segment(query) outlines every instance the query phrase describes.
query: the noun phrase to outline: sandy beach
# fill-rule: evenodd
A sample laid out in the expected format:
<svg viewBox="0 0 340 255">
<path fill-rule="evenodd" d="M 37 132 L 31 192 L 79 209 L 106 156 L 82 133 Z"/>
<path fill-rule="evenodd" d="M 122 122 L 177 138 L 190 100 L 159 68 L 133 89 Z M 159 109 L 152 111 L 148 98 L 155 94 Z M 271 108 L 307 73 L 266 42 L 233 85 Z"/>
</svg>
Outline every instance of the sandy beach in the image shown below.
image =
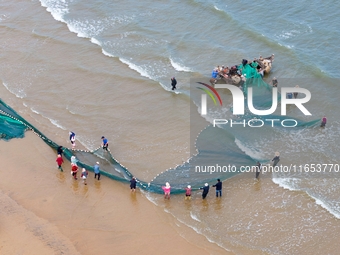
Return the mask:
<svg viewBox="0 0 340 255">
<path fill-rule="evenodd" d="M 0 98 L 38 131 L 57 144 L 70 148 L 69 131 L 75 131 L 77 148 L 92 151 L 99 147 L 103 135 L 108 139 L 111 156 L 139 180 L 158 188 L 169 181 L 173 189 L 170 201 L 164 199 L 162 194 L 138 190 L 132 195 L 128 184 L 104 177 L 98 182 L 91 171 L 86 187 L 80 179 L 72 180 L 70 162 L 64 161 L 64 173 L 57 170 L 56 152 L 29 130 L 23 139 L 0 140 L 1 177 L 0 182 L 0 255 L 55 254 L 109 255 L 114 254 L 193 254 L 284 255 L 339 254 L 340 223 L 339 112 L 337 108 L 340 96 L 337 61 L 330 61 L 338 49 L 339 2 L 301 1 L 294 3 L 278 1 L 269 4 L 265 1 L 244 2 L 206 1 L 123 1 L 108 1 L 36 0 L 28 1 L 16 0 L 0 2 L 0 57 Z M 313 116 L 307 116 L 293 105 L 286 106 L 287 116 L 279 111 L 266 117 L 276 119 L 298 119 L 301 125 L 295 129 L 267 126 L 250 128 L 240 125 L 211 128 L 216 119 L 243 120 L 233 113 L 233 99 L 227 90 L 217 89 L 223 104 L 214 95 L 207 97 L 207 116 L 201 115 L 203 91 L 201 81 L 208 83 L 213 69 L 217 65 L 231 66 L 275 53 L 272 71 L 263 78 L 269 85 L 275 76 L 278 80 L 278 88 L 301 86 L 313 95 L 305 106 Z M 196 166 L 243 166 L 251 168 L 258 162 L 270 164 L 276 150 L 280 152 L 280 166 L 309 170 L 293 172 L 287 177 L 285 172 L 262 172 L 258 180 L 252 172 L 233 175 L 228 172 L 196 172 Z M 329 167 L 317 178 L 310 170 L 312 165 L 338 166 L 333 171 Z M 192 200 L 186 201 L 183 194 L 174 195 L 175 191 L 183 190 L 189 184 L 193 187 Z M 219 177 L 223 182 L 223 197 L 216 197 L 214 185 Z M 89 154 L 83 157 L 78 153 L 80 161 L 93 165 L 98 160 Z M 207 182 L 212 186 L 207 198 L 203 200 L 200 188 Z M 8 119 L 0 123 L 0 133 L 13 130 Z M 326 128 L 320 129 L 317 123 L 325 114 L 328 120 Z M 170 77 L 176 77 L 178 83 L 175 92 L 171 88 Z M 119 174 L 120 168 L 105 168 L 105 162 L 101 162 L 101 168 Z M 195 166 L 195 172 L 188 172 L 189 167 Z M 246 118 L 260 117 L 247 114 Z"/>
<path fill-rule="evenodd" d="M 0 156 L 2 164 L 0 186 L 0 202 L 2 206 L 0 221 L 1 226 L 0 239 L 0 254 L 7 254 L 133 254 L 137 252 L 141 254 L 153 254 L 161 252 L 166 252 L 172 254 L 227 254 L 226 252 L 185 226 L 175 221 L 173 217 L 169 215 L 147 200 L 139 190 L 135 194 L 131 194 L 128 185 L 122 184 L 104 177 L 99 181 L 95 181 L 91 172 L 86 187 L 79 178 L 76 182 L 70 174 L 70 164 L 67 160 L 64 164 L 64 173 L 58 170 L 55 161 L 56 153 L 39 138 L 31 132 L 27 132 L 25 139 L 14 139 L 8 142 L 0 141 Z M 177 232 L 181 228 L 181 235 Z"/>
</svg>

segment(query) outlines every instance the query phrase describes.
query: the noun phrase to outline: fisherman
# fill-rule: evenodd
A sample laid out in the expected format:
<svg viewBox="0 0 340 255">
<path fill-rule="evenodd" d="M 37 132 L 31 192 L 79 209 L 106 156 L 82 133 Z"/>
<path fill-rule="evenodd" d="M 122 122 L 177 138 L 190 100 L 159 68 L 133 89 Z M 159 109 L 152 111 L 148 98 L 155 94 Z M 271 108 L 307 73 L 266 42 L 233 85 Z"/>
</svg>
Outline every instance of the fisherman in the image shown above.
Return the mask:
<svg viewBox="0 0 340 255">
<path fill-rule="evenodd" d="M 257 69 L 258 65 L 257 59 L 255 57 L 253 61 L 251 64 L 252 67 L 256 69 Z"/>
<path fill-rule="evenodd" d="M 95 177 L 95 180 L 98 175 L 98 180 L 100 180 L 101 173 L 100 175 L 100 173 L 99 162 L 96 162 L 96 163 L 93 168 L 94 168 L 94 174 L 95 172 L 94 179 Z"/>
<path fill-rule="evenodd" d="M 207 183 L 205 183 L 205 185 L 206 186 L 199 188 L 203 190 L 202 195 L 202 199 L 205 199 L 207 195 L 209 192 L 209 184 Z"/>
<path fill-rule="evenodd" d="M 88 185 L 87 184 L 86 180 L 88 175 L 88 171 L 84 168 L 83 167 L 81 177 L 83 180 L 84 185 Z"/>
<path fill-rule="evenodd" d="M 256 173 L 256 177 L 254 178 L 258 179 L 259 175 L 261 172 L 262 168 L 262 164 L 258 161 L 257 160 Z"/>
<path fill-rule="evenodd" d="M 72 149 L 73 151 L 76 145 L 75 140 L 75 136 L 72 136 L 71 141 L 72 147 Z"/>
<path fill-rule="evenodd" d="M 162 188 L 164 192 L 164 199 L 170 199 L 170 195 L 171 187 L 169 183 L 170 182 L 166 182 L 165 186 L 162 186 Z"/>
<path fill-rule="evenodd" d="M 324 128 L 327 122 L 327 119 L 325 115 L 322 119 L 322 121 L 320 127 Z"/>
<path fill-rule="evenodd" d="M 103 136 L 101 137 L 102 141 L 102 148 L 107 151 L 108 149 L 108 140 Z"/>
<path fill-rule="evenodd" d="M 77 180 L 77 176 L 78 168 L 77 164 L 72 164 L 71 172 L 73 177 L 74 177 L 75 180 Z"/>
<path fill-rule="evenodd" d="M 71 156 L 71 165 L 77 164 L 78 161 L 75 156 Z"/>
<path fill-rule="evenodd" d="M 136 184 L 137 182 L 135 177 L 131 177 L 133 178 L 130 180 L 130 186 L 131 192 L 135 192 L 136 190 Z"/>
<path fill-rule="evenodd" d="M 218 75 L 218 71 L 217 68 L 215 68 L 212 73 L 212 78 L 217 79 Z"/>
<path fill-rule="evenodd" d="M 222 183 L 219 178 L 218 180 L 217 178 L 217 183 L 211 187 L 216 187 L 216 196 L 217 198 L 219 194 L 221 198 L 222 194 Z"/>
<path fill-rule="evenodd" d="M 63 147 L 61 146 L 60 145 L 57 149 L 57 154 L 62 156 L 63 152 Z"/>
<path fill-rule="evenodd" d="M 275 76 L 272 80 L 272 87 L 277 87 L 278 86 L 278 82 Z"/>
<path fill-rule="evenodd" d="M 56 161 L 58 166 L 58 169 L 62 172 L 63 172 L 62 165 L 63 161 L 64 162 L 62 158 L 61 154 L 58 154 Z"/>
<path fill-rule="evenodd" d="M 192 188 L 191 190 L 191 185 L 188 185 L 186 189 L 185 187 L 186 194 L 185 192 L 185 200 L 189 199 L 190 201 L 191 199 L 191 194 Z"/>
<path fill-rule="evenodd" d="M 295 99 L 297 98 L 298 94 L 298 92 L 294 92 L 293 94 Z M 299 85 L 296 85 L 295 88 L 299 88 Z"/>
<path fill-rule="evenodd" d="M 275 167 L 278 163 L 280 160 L 280 153 L 279 152 L 275 152 L 275 157 L 272 159 L 273 163 L 273 167 Z"/>
<path fill-rule="evenodd" d="M 174 76 L 173 78 L 172 76 L 171 81 L 172 90 L 175 90 L 176 89 L 177 81 Z"/>
<path fill-rule="evenodd" d="M 75 133 L 72 131 L 70 131 L 69 134 L 69 139 L 72 144 L 73 144 L 72 141 L 73 140 L 75 140 Z"/>
</svg>

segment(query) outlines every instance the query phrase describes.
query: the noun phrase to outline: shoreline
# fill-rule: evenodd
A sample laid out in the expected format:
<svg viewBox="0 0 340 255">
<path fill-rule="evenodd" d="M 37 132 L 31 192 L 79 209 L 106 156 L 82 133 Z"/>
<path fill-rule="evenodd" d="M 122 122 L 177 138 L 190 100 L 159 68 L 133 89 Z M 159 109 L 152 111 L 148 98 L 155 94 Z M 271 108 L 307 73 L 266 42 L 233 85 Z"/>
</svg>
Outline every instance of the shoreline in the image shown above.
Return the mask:
<svg viewBox="0 0 340 255">
<path fill-rule="evenodd" d="M 144 253 L 153 253 L 163 250 L 171 253 L 220 254 L 229 254 L 225 250 L 210 242 L 203 236 L 196 233 L 163 211 L 163 209 L 153 204 L 137 189 L 136 194 L 131 194 L 129 186 L 104 177 L 99 181 L 93 180 L 93 173 L 89 173 L 88 184 L 84 185 L 80 179 L 74 181 L 69 173 L 70 162 L 66 161 L 64 165 L 65 171 L 60 173 L 55 163 L 56 153 L 32 132 L 26 131 L 24 139 L 15 139 L 0 142 L 0 157 L 4 166 L 1 170 L 3 177 L 0 181 L 0 200 L 6 209 L 2 213 L 1 225 L 5 229 L 0 236 L 5 245 L 0 247 L 0 251 L 9 254 L 25 250 L 25 254 L 109 254 L 115 252 L 122 254 L 131 254 L 137 251 Z"/>
</svg>

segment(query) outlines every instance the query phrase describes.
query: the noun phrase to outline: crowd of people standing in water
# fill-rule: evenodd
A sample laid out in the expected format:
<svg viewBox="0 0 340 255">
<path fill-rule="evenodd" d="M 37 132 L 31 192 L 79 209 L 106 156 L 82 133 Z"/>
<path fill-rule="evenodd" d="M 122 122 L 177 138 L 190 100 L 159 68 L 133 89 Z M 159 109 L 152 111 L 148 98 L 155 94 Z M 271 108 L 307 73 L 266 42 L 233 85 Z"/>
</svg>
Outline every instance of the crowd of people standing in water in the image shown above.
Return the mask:
<svg viewBox="0 0 340 255">
<path fill-rule="evenodd" d="M 222 197 L 222 181 L 219 179 L 217 179 L 217 183 L 211 186 L 215 188 L 216 196 L 217 197 Z M 163 185 L 162 188 L 164 192 L 164 199 L 170 199 L 171 187 L 169 182 L 166 182 L 164 187 Z M 199 188 L 199 190 L 202 190 L 202 199 L 206 198 L 208 194 L 210 189 L 210 185 L 207 183 L 205 183 L 204 186 Z M 262 170 L 262 164 L 258 161 L 254 167 L 255 169 L 255 179 L 259 180 L 259 176 Z M 185 191 L 185 200 L 191 200 L 192 190 L 191 185 L 189 185 L 182 190 Z M 271 167 L 276 167 L 280 160 L 280 154 L 279 152 L 275 152 L 275 156 L 274 157 L 271 161 L 273 162 Z"/>
<path fill-rule="evenodd" d="M 77 163 L 78 161 L 75 156 L 71 156 L 71 174 L 74 180 L 78 180 L 77 176 L 79 167 L 78 167 Z M 62 173 L 63 171 L 62 164 L 64 163 L 63 156 L 63 154 L 64 150 L 62 146 L 57 147 L 57 157 L 56 161 L 58 166 L 58 168 Z M 94 178 L 99 181 L 101 176 L 99 162 L 95 162 L 97 163 L 93 166 L 94 172 Z M 87 179 L 89 174 L 87 170 L 83 167 L 81 172 L 80 177 L 83 181 L 84 185 L 87 185 Z M 75 132 L 71 131 L 69 133 L 69 139 L 71 143 L 72 147 L 72 150 L 74 150 L 76 146 Z M 102 146 L 103 150 L 108 151 L 108 139 L 103 136 L 101 137 L 102 141 L 101 148 Z"/>
</svg>

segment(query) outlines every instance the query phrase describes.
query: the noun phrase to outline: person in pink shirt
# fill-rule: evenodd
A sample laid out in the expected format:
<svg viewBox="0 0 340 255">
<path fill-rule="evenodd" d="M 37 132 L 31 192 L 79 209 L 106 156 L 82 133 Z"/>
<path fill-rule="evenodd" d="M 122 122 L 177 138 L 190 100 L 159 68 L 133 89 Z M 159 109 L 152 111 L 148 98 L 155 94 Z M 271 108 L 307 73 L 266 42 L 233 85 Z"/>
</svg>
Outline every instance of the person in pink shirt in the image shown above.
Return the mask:
<svg viewBox="0 0 340 255">
<path fill-rule="evenodd" d="M 190 201 L 191 199 L 191 192 L 192 190 L 190 185 L 188 185 L 186 189 L 185 187 L 186 194 L 185 195 L 185 200 L 189 199 Z"/>
<path fill-rule="evenodd" d="M 164 198 L 170 199 L 170 195 L 171 187 L 169 183 L 167 181 L 164 187 L 163 185 L 162 188 L 164 192 Z"/>
<path fill-rule="evenodd" d="M 322 121 L 320 127 L 325 127 L 327 122 L 327 119 L 325 115 L 322 119 Z"/>
</svg>

